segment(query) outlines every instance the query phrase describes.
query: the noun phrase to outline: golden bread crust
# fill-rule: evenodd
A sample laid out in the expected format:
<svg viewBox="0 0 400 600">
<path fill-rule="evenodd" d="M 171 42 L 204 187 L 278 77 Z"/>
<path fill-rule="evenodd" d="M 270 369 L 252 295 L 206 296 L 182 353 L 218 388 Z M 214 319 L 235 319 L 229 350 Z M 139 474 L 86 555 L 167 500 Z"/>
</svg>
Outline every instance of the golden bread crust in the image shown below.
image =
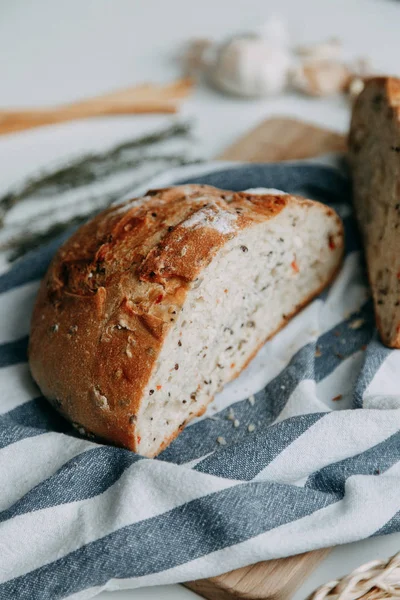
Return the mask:
<svg viewBox="0 0 400 600">
<path fill-rule="evenodd" d="M 228 192 L 199 184 L 149 191 L 145 197 L 107 209 L 79 229 L 57 252 L 41 285 L 33 313 L 29 349 L 30 368 L 43 393 L 61 413 L 88 432 L 136 451 L 138 442 L 135 430 L 135 420 L 143 397 L 143 393 L 154 369 L 164 341 L 174 321 L 174 316 L 183 304 L 190 285 L 223 245 L 243 229 L 257 222 L 274 218 L 293 198 L 288 195 L 256 195 Z"/>
</svg>

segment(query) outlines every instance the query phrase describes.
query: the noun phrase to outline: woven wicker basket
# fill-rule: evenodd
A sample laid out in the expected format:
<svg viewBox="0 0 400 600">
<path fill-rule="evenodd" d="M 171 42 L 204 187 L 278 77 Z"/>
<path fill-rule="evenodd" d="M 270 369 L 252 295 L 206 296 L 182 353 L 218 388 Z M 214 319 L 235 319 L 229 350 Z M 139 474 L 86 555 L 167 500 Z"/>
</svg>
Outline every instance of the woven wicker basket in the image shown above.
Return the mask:
<svg viewBox="0 0 400 600">
<path fill-rule="evenodd" d="M 372 561 L 359 567 L 352 572 L 341 579 L 324 584 L 309 596 L 308 600 L 358 600 L 356 599 L 374 600 L 392 598 L 400 598 L 400 552 L 389 559 Z"/>
</svg>

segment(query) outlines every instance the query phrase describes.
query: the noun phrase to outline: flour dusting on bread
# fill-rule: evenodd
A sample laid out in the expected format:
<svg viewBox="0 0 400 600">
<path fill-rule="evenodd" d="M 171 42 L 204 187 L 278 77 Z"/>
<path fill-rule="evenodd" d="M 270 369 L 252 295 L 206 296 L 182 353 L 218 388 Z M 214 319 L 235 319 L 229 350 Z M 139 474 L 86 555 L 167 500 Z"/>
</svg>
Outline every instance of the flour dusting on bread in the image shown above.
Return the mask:
<svg viewBox="0 0 400 600">
<path fill-rule="evenodd" d="M 182 226 L 186 228 L 206 227 L 210 227 L 225 235 L 226 234 L 235 231 L 235 226 L 237 219 L 237 214 L 229 212 L 225 209 L 221 209 L 215 202 L 206 205 L 205 207 L 198 210 L 182 223 Z"/>
</svg>

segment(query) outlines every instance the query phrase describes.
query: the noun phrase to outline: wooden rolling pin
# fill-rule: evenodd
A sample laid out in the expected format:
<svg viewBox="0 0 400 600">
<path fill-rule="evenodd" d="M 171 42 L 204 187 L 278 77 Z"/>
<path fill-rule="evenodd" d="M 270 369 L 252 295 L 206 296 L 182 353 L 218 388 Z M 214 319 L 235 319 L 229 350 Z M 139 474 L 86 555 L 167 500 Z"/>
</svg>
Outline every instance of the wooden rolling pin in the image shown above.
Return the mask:
<svg viewBox="0 0 400 600">
<path fill-rule="evenodd" d="M 171 84 L 163 85 L 147 84 L 116 91 L 97 97 L 52 108 L 15 110 L 0 110 L 0 135 L 40 126 L 58 123 L 72 120 L 103 116 L 127 114 L 160 113 L 177 113 L 179 102 L 188 95 L 194 85 L 189 78 L 177 80 Z"/>
</svg>

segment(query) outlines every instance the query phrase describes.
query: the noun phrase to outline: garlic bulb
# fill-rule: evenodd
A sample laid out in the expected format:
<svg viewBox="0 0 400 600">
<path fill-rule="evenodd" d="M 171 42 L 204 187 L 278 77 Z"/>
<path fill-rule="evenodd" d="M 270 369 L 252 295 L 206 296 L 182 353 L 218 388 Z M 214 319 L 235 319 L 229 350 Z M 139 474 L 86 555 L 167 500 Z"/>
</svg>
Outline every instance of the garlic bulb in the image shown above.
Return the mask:
<svg viewBox="0 0 400 600">
<path fill-rule="evenodd" d="M 216 60 L 209 70 L 209 76 L 212 82 L 219 88 L 232 94 L 250 97 L 264 96 L 281 93 L 286 86 L 291 60 L 289 52 L 285 48 L 261 38 L 251 36 L 234 38 L 220 49 Z"/>
<path fill-rule="evenodd" d="M 301 63 L 296 67 L 291 70 L 290 79 L 293 88 L 306 94 L 313 96 L 324 96 L 346 91 L 348 88 L 352 78 L 352 74 L 349 68 L 345 64 L 338 61 L 328 60 L 317 60 L 313 61 L 308 61 Z"/>
<path fill-rule="evenodd" d="M 289 69 L 292 59 L 288 41 L 289 37 L 286 23 L 277 17 L 271 17 L 264 25 L 249 33 L 235 35 L 223 44 L 214 44 L 206 39 L 193 40 L 182 56 L 186 74 L 197 76 L 202 70 L 213 85 L 226 92 L 245 97 L 258 97 L 282 92 L 287 85 Z"/>
</svg>

